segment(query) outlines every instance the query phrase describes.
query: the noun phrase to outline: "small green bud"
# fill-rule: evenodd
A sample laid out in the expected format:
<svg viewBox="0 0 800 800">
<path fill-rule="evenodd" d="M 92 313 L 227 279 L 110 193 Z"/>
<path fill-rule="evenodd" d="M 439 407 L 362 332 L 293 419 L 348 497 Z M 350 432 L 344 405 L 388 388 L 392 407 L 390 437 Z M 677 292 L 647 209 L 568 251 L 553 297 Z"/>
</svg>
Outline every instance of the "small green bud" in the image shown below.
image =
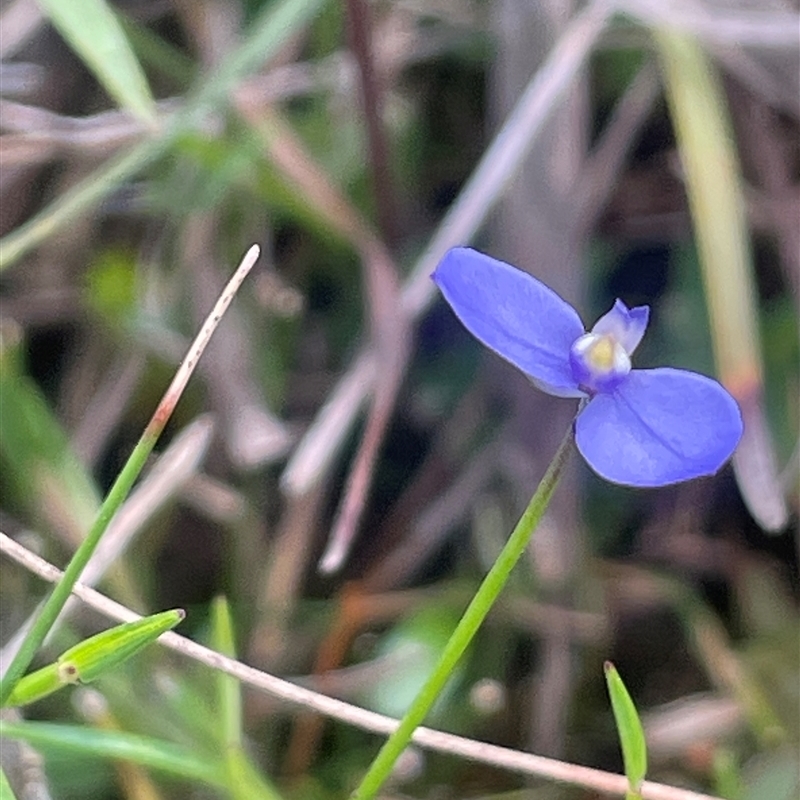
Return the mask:
<svg viewBox="0 0 800 800">
<path fill-rule="evenodd" d="M 149 616 L 134 622 L 121 624 L 82 641 L 64 652 L 57 661 L 23 677 L 14 688 L 5 706 L 17 706 L 26 705 L 44 697 L 69 684 L 92 681 L 104 672 L 117 666 L 157 639 L 161 634 L 175 627 L 185 616 L 183 609 L 174 609 Z"/>
</svg>

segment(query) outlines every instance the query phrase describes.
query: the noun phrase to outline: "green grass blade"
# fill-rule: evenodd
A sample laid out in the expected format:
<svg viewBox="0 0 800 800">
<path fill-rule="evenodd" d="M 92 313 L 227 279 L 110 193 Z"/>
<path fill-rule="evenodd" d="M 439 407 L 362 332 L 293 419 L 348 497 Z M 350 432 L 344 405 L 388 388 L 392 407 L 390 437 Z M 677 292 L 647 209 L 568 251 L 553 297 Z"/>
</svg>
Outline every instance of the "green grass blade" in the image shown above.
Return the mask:
<svg viewBox="0 0 800 800">
<path fill-rule="evenodd" d="M 122 504 L 144 465 L 155 444 L 160 432 L 152 431 L 152 425 L 147 428 L 109 491 L 89 532 L 73 556 L 63 574 L 42 607 L 0 683 L 0 705 L 4 705 L 17 683 L 22 677 L 67 601 L 75 584 L 98 545 L 113 516 Z"/>
<path fill-rule="evenodd" d="M 2 767 L 0 767 L 0 800 L 16 800 L 16 797 L 12 789 L 5 773 Z"/>
<path fill-rule="evenodd" d="M 763 363 L 757 303 L 758 293 L 755 283 L 741 174 L 723 88 L 710 60 L 698 42 L 690 35 L 664 29 L 652 32 L 657 46 L 684 175 L 684 179 L 699 251 L 715 359 L 721 379 L 739 403 L 745 420 L 745 432 L 733 460 L 737 481 L 750 511 L 765 530 L 781 530 L 788 523 L 788 512 L 777 475 L 776 458 L 760 398 L 763 392 Z"/>
<path fill-rule="evenodd" d="M 241 47 L 230 55 L 213 74 L 199 78 L 196 90 L 190 94 L 183 110 L 176 115 L 159 135 L 138 145 L 122 154 L 73 187 L 36 215 L 0 240 L 0 271 L 13 264 L 75 218 L 91 209 L 118 186 L 165 154 L 181 135 L 196 128 L 209 112 L 225 107 L 235 85 L 275 55 L 286 42 L 300 31 L 313 17 L 323 4 L 324 0 L 284 0 L 278 4 L 271 3 L 251 27 L 251 33 Z M 57 5 L 60 0 L 49 0 Z"/>
<path fill-rule="evenodd" d="M 153 769 L 174 777 L 222 788 L 226 786 L 225 769 L 223 763 L 212 761 L 206 756 L 199 757 L 181 747 L 170 742 L 143 736 L 115 731 L 101 731 L 85 726 L 39 722 L 14 722 L 0 721 L 0 736 L 21 740 L 42 749 L 52 748 L 85 756 L 126 760 L 141 766 Z"/>
<path fill-rule="evenodd" d="M 219 672 L 216 677 L 218 694 L 218 713 L 221 720 L 220 728 L 225 755 L 229 793 L 232 800 L 282 800 L 281 795 L 255 768 L 242 747 L 242 714 L 240 682 L 226 673 Z M 214 650 L 236 659 L 235 633 L 229 605 L 225 597 L 216 597 L 212 603 L 211 611 L 212 633 L 211 639 Z"/>
<path fill-rule="evenodd" d="M 21 509 L 37 524 L 76 545 L 94 518 L 100 505 L 100 497 L 94 482 L 72 450 L 67 436 L 35 383 L 17 371 L 9 354 L 4 354 L 0 363 L 0 431 L 0 456 L 7 493 L 12 496 L 16 508 Z"/>
<path fill-rule="evenodd" d="M 611 662 L 605 662 L 604 667 L 605 676 L 621 746 L 626 774 L 630 788 L 629 797 L 637 798 L 647 770 L 647 748 L 643 728 L 636 708 L 617 670 Z"/>
<path fill-rule="evenodd" d="M 145 75 L 117 17 L 105 0 L 37 0 L 38 4 L 47 15 L 54 26 L 116 102 L 150 127 L 155 127 L 157 119 L 156 107 Z"/>
<path fill-rule="evenodd" d="M 220 671 L 216 676 L 219 714 L 221 719 L 222 744 L 228 748 L 241 746 L 242 715 L 240 686 L 236 679 Z M 229 606 L 225 597 L 216 597 L 212 603 L 211 611 L 212 631 L 212 648 L 223 654 L 236 659 L 236 651 L 233 627 Z"/>
<path fill-rule="evenodd" d="M 247 252 L 204 322 L 134 449 L 110 489 L 92 526 L 78 548 L 32 624 L 0 682 L 0 706 L 6 701 L 14 687 L 24 674 L 67 601 L 75 585 L 99 544 L 113 516 L 119 509 L 139 475 L 170 417 L 213 333 L 244 280 L 259 257 L 260 248 L 254 244 Z"/>
<path fill-rule="evenodd" d="M 653 36 L 658 48 L 671 115 L 679 146 L 687 192 L 704 272 L 712 327 L 726 331 L 731 338 L 727 344 L 721 339 L 715 343 L 721 374 L 733 383 L 733 388 L 750 385 L 759 375 L 758 333 L 755 323 L 753 301 L 756 296 L 738 166 L 731 128 L 716 75 L 700 45 L 687 35 L 664 30 L 655 30 Z"/>
</svg>

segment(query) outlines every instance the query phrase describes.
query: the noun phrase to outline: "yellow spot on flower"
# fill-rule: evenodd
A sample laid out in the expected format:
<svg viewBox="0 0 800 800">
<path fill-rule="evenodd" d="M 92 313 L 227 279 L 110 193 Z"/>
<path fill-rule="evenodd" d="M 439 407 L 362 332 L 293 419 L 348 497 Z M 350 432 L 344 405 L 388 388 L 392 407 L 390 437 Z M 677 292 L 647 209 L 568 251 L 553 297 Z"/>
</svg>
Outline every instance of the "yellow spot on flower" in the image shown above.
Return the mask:
<svg viewBox="0 0 800 800">
<path fill-rule="evenodd" d="M 611 337 L 607 336 L 601 336 L 593 344 L 587 354 L 587 359 L 595 369 L 604 372 L 609 372 L 614 367 L 615 361 L 615 343 Z"/>
</svg>

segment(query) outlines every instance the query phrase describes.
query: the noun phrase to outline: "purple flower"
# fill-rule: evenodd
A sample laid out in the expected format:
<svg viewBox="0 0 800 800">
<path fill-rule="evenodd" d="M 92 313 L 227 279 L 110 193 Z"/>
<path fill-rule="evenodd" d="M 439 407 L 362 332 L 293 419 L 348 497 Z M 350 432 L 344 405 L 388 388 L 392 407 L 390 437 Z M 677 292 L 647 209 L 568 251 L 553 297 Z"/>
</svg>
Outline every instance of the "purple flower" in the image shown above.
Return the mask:
<svg viewBox="0 0 800 800">
<path fill-rule="evenodd" d="M 714 380 L 690 371 L 668 368 L 632 370 L 631 357 L 647 328 L 649 309 L 646 305 L 629 309 L 619 299 L 587 334 L 576 310 L 544 284 L 512 266 L 468 248 L 454 248 L 445 255 L 432 277 L 465 327 L 484 344 L 528 375 L 539 388 L 552 395 L 587 399 L 575 420 L 575 440 L 580 453 L 597 474 L 614 483 L 641 487 L 665 485 L 717 472 L 732 454 L 742 434 L 743 426 L 739 408 L 729 393 Z"/>
</svg>

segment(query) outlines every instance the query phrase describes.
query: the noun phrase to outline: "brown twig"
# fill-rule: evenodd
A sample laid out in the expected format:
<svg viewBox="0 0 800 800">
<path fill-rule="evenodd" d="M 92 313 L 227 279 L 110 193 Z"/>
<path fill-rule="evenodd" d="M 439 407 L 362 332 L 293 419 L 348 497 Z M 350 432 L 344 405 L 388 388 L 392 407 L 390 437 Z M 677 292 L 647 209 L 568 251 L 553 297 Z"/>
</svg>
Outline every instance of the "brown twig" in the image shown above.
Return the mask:
<svg viewBox="0 0 800 800">
<path fill-rule="evenodd" d="M 274 110 L 259 107 L 251 94 L 241 91 L 236 98 L 239 111 L 260 135 L 273 162 L 313 206 L 324 222 L 352 245 L 361 257 L 367 310 L 370 326 L 369 346 L 375 377 L 373 396 L 364 434 L 352 465 L 326 550 L 320 562 L 320 571 L 331 574 L 341 567 L 355 537 L 371 484 L 373 470 L 392 412 L 409 353 L 409 324 L 401 301 L 398 272 L 384 243 L 305 150 L 292 130 Z M 337 408 L 337 413 L 352 414 L 360 405 L 356 398 L 347 409 Z M 354 388 L 360 393 L 365 387 L 360 383 Z"/>
<path fill-rule="evenodd" d="M 388 146 L 382 119 L 382 105 L 380 88 L 372 51 L 371 16 L 369 5 L 363 0 L 345 0 L 348 43 L 357 63 L 363 110 L 366 126 L 372 189 L 376 204 L 378 228 L 384 241 L 390 244 L 396 240 L 397 229 L 396 206 L 392 186 Z"/>
</svg>

